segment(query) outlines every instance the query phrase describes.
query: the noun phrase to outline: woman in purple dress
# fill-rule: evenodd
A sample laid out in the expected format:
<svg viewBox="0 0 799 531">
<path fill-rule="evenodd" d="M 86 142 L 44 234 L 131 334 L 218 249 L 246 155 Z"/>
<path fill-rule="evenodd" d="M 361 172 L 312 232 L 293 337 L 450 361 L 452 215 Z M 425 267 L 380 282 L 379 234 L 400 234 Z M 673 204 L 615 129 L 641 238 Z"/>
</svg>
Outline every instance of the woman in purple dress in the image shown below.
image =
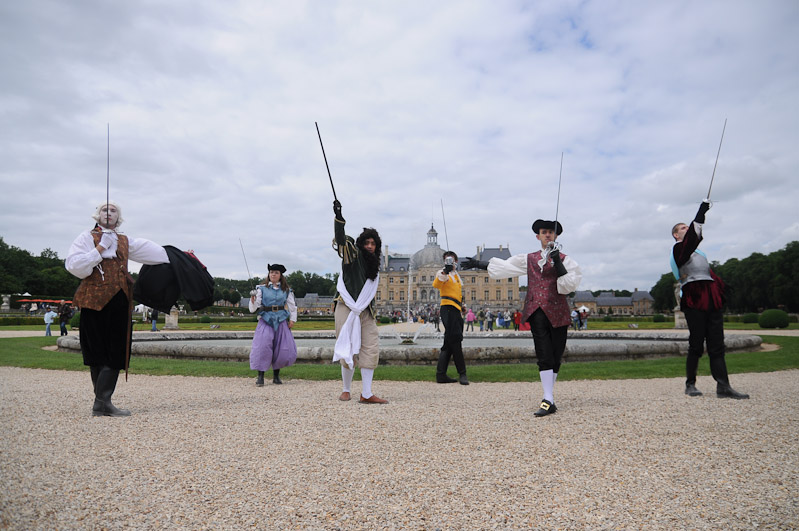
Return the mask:
<svg viewBox="0 0 799 531">
<path fill-rule="evenodd" d="M 250 369 L 258 371 L 256 386 L 264 386 L 264 372 L 271 368 L 273 372 L 273 384 L 281 384 L 279 370 L 295 363 L 297 355 L 296 344 L 290 330 L 297 320 L 297 309 L 294 295 L 288 285 L 284 276 L 286 268 L 279 264 L 269 264 L 268 283 L 256 286 L 251 295 L 249 306 L 250 313 L 258 313 L 258 322 L 254 336 L 250 356 Z"/>
</svg>

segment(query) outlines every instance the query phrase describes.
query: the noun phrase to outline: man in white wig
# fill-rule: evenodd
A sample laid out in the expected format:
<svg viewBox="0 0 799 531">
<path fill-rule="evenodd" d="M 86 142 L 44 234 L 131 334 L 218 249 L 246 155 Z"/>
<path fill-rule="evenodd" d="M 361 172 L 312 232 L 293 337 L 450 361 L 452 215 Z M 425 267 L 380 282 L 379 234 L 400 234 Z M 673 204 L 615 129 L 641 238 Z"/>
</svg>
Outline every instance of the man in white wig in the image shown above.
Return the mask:
<svg viewBox="0 0 799 531">
<path fill-rule="evenodd" d="M 79 235 L 72 244 L 65 262 L 66 270 L 82 280 L 72 302 L 81 309 L 80 328 L 80 341 L 84 364 L 89 366 L 95 395 L 92 411 L 93 416 L 130 416 L 130 411 L 115 407 L 111 401 L 117 382 L 120 370 L 127 369 L 130 351 L 133 282 L 128 270 L 128 259 L 144 264 L 156 265 L 170 262 L 164 248 L 146 239 L 129 238 L 117 231 L 123 220 L 121 210 L 117 203 L 108 201 L 98 205 L 94 214 L 95 226 Z"/>
</svg>

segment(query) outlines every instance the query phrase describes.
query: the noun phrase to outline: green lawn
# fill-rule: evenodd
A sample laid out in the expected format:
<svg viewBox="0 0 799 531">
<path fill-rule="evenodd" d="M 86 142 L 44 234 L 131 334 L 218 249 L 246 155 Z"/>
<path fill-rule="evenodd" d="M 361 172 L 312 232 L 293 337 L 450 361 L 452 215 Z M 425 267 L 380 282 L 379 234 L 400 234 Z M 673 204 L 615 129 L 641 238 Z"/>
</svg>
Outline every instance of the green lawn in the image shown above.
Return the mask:
<svg viewBox="0 0 799 531">
<path fill-rule="evenodd" d="M 648 360 L 565 363 L 560 373 L 559 380 L 621 379 L 638 378 L 663 378 L 684 376 L 685 357 Z M 85 370 L 80 354 L 55 352 L 41 349 L 56 344 L 57 337 L 0 338 L 0 366 L 8 366 L 62 370 Z M 250 370 L 247 362 L 221 362 L 165 359 L 134 357 L 131 363 L 131 374 L 237 377 L 252 377 L 254 373 Z M 765 342 L 777 344 L 781 347 L 777 351 L 728 354 L 726 358 L 730 374 L 749 372 L 767 372 L 799 368 L 799 337 L 770 336 L 761 335 Z M 538 372 L 535 364 L 513 364 L 509 365 L 473 365 L 468 368 L 469 379 L 473 382 L 521 382 L 538 380 Z M 374 376 L 379 380 L 404 381 L 434 381 L 434 368 L 430 366 L 381 366 Z M 341 377 L 338 365 L 328 364 L 320 365 L 298 364 L 280 371 L 283 379 L 335 380 Z M 700 362 L 700 375 L 709 375 L 708 361 L 705 355 Z"/>
</svg>

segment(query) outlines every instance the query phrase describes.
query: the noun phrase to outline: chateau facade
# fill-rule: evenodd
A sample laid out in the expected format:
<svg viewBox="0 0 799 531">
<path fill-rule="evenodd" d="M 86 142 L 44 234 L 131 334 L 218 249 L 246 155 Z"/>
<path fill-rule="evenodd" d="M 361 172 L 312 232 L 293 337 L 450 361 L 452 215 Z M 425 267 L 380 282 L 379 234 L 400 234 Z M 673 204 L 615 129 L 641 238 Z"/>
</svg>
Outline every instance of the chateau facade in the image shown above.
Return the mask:
<svg viewBox="0 0 799 531">
<path fill-rule="evenodd" d="M 440 294 L 432 285 L 435 275 L 443 266 L 443 250 L 437 242 L 437 232 L 432 225 L 427 234 L 427 243 L 422 249 L 413 254 L 390 253 L 387 245 L 383 248 L 380 278 L 375 299 L 377 313 L 383 315 L 393 314 L 398 311 L 405 312 L 409 309 L 415 314 L 440 306 Z M 476 313 L 478 309 L 504 310 L 520 309 L 523 302 L 520 298 L 518 278 L 496 280 L 490 279 L 487 271 L 483 270 L 458 270 L 463 282 L 463 309 L 472 308 Z M 477 247 L 477 252 L 470 257 L 487 262 L 492 257 L 506 259 L 511 256 L 510 249 L 500 246 L 496 248 Z M 460 261 L 470 256 L 456 251 Z"/>
<path fill-rule="evenodd" d="M 636 288 L 630 297 L 617 296 L 612 292 L 601 292 L 598 296 L 594 296 L 591 291 L 578 291 L 570 302 L 571 306 L 582 306 L 587 307 L 592 315 L 628 315 L 632 316 L 639 315 L 653 315 L 653 309 L 654 299 L 648 291 L 640 291 Z"/>
</svg>

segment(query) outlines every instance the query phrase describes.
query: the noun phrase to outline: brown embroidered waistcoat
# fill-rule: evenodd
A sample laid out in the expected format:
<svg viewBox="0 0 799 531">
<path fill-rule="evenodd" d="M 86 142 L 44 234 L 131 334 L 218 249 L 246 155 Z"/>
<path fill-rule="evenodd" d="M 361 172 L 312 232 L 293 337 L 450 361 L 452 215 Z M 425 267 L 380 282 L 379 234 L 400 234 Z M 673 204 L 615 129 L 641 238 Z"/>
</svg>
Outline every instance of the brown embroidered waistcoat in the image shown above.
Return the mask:
<svg viewBox="0 0 799 531">
<path fill-rule="evenodd" d="M 558 293 L 557 286 L 557 274 L 549 259 L 541 271 L 537 263 L 541 256 L 541 251 L 536 252 L 528 254 L 527 258 L 528 280 L 528 286 L 522 318 L 525 322 L 539 307 L 543 310 L 553 327 L 560 327 L 569 325 L 571 321 L 570 313 L 566 296 Z M 565 258 L 565 254 L 561 253 L 561 258 Z"/>
<path fill-rule="evenodd" d="M 129 247 L 127 236 L 118 235 L 117 252 L 115 258 L 104 258 L 101 263 L 94 267 L 91 274 L 82 280 L 73 298 L 73 303 L 80 308 L 86 308 L 99 311 L 121 290 L 125 293 L 130 304 L 132 300 L 132 281 L 127 268 Z M 91 232 L 96 247 L 102 236 L 102 232 L 96 229 Z"/>
</svg>

